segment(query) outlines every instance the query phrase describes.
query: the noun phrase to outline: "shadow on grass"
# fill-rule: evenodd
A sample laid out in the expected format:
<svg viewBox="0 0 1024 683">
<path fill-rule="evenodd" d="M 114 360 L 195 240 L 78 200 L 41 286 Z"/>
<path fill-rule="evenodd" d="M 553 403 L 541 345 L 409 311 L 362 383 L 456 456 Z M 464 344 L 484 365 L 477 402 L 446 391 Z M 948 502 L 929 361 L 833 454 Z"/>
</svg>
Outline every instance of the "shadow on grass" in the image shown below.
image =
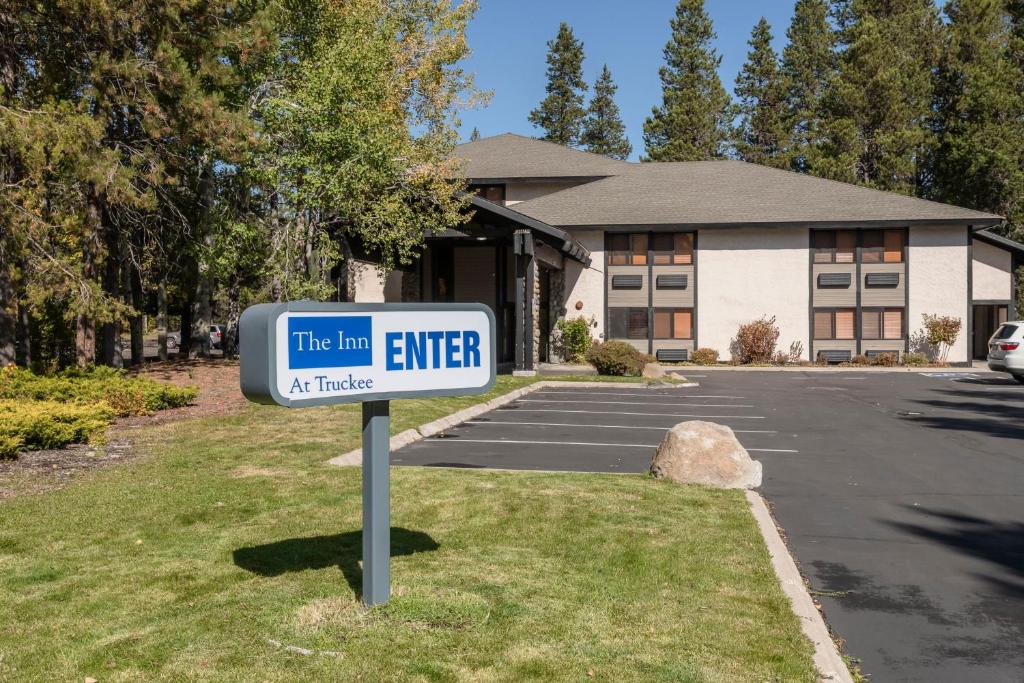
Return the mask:
<svg viewBox="0 0 1024 683">
<path fill-rule="evenodd" d="M 267 577 L 279 576 L 285 573 L 338 567 L 357 596 L 361 595 L 362 575 L 360 564 L 362 553 L 362 530 L 357 530 L 340 534 L 287 539 L 267 544 L 236 549 L 233 553 L 234 563 L 239 567 L 253 573 Z M 440 546 L 432 537 L 425 533 L 398 527 L 391 527 L 391 556 L 395 557 L 437 550 Z"/>
</svg>

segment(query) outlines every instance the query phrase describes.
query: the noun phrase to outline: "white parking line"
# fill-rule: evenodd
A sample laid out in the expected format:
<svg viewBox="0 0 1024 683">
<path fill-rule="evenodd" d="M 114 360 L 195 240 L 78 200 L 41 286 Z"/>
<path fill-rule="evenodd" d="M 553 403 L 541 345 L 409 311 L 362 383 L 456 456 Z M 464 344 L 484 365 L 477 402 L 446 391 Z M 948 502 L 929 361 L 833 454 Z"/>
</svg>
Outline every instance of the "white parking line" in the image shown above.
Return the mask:
<svg viewBox="0 0 1024 683">
<path fill-rule="evenodd" d="M 715 419 L 765 419 L 765 416 L 712 415 L 684 414 L 650 413 L 645 413 L 618 411 L 569 410 L 557 409 L 524 408 L 526 412 L 575 414 L 612 415 L 651 416 L 672 418 L 679 417 Z M 507 408 L 498 408 L 503 412 L 509 411 Z"/>
<path fill-rule="evenodd" d="M 569 399 L 571 400 L 559 399 L 519 399 L 519 403 L 562 403 L 585 404 L 604 404 L 635 405 L 639 406 L 648 405 L 648 402 L 626 401 L 581 400 Z M 670 406 L 697 407 L 718 407 L 741 408 L 752 408 L 756 406 L 745 404 L 712 404 L 690 403 L 657 402 L 657 405 Z"/>
<path fill-rule="evenodd" d="M 564 446 L 566 445 L 581 446 L 618 447 L 647 448 L 647 449 L 656 448 L 658 444 L 635 444 L 613 443 L 587 442 L 550 441 L 530 440 L 479 439 L 467 439 L 460 437 L 453 439 L 440 439 L 446 443 L 491 443 Z"/>
<path fill-rule="evenodd" d="M 570 427 L 577 427 L 590 429 L 595 428 L 641 429 L 666 431 L 672 428 L 670 427 L 639 426 L 631 425 L 581 425 L 577 423 L 558 423 L 536 422 L 504 421 L 476 420 L 469 420 L 464 424 L 495 425 L 551 426 Z M 733 430 L 734 433 L 765 434 L 778 434 L 777 430 Z"/>
<path fill-rule="evenodd" d="M 657 448 L 657 444 L 637 444 L 621 443 L 587 442 L 554 441 L 532 440 L 490 439 L 469 439 L 460 437 L 452 439 L 438 439 L 446 443 L 483 443 L 529 445 L 542 445 L 563 446 L 570 445 L 574 446 L 644 448 L 649 449 Z M 799 453 L 799 451 L 791 449 L 759 449 L 751 448 L 745 450 L 755 452 Z"/>
<path fill-rule="evenodd" d="M 651 398 L 674 398 L 680 397 L 672 394 L 663 394 L 628 392 L 611 392 L 568 390 L 563 391 L 559 390 L 541 390 L 532 395 L 569 395 L 580 394 L 588 396 L 641 396 Z M 687 393 L 684 397 L 726 399 L 743 399 L 746 397 L 731 395 L 705 395 L 697 393 Z"/>
</svg>

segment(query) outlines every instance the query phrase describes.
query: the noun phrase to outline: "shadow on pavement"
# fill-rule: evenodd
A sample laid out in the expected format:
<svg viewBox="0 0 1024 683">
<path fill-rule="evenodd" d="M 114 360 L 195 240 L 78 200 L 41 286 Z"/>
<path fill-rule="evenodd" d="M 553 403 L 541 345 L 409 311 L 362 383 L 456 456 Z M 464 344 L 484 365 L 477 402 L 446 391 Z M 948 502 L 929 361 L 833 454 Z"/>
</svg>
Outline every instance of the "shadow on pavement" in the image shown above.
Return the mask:
<svg viewBox="0 0 1024 683">
<path fill-rule="evenodd" d="M 291 572 L 325 569 L 336 566 L 341 570 L 348 584 L 357 595 L 361 595 L 362 575 L 360 564 L 362 553 L 362 530 L 357 530 L 339 534 L 287 539 L 267 544 L 236 549 L 233 553 L 234 563 L 241 568 L 261 576 L 272 577 Z M 425 533 L 398 527 L 391 527 L 391 556 L 395 557 L 437 550 L 440 546 L 432 537 Z"/>
<path fill-rule="evenodd" d="M 957 512 L 930 509 L 917 506 L 904 506 L 904 508 L 925 517 L 921 523 L 886 521 L 888 525 L 913 535 L 954 549 L 968 556 L 985 561 L 1003 568 L 1000 576 L 985 577 L 1004 597 L 1024 601 L 1024 521 L 995 521 Z M 1019 616 L 1018 622 L 1024 627 L 1024 611 Z"/>
<path fill-rule="evenodd" d="M 994 400 L 990 402 L 973 402 L 931 399 L 916 400 L 918 404 L 952 412 L 953 414 L 914 416 L 913 423 L 945 430 L 973 432 L 1010 439 L 1024 439 L 1024 424 L 1021 420 L 1021 407 L 1016 404 L 1001 403 Z"/>
</svg>

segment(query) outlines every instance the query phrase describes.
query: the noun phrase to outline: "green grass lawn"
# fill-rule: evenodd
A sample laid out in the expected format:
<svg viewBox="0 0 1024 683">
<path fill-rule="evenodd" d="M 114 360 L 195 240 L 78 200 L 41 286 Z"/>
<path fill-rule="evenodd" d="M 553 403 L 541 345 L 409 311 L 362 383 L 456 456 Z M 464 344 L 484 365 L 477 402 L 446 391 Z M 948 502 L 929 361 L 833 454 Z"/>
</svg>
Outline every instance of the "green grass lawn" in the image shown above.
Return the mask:
<svg viewBox="0 0 1024 683">
<path fill-rule="evenodd" d="M 61 491 L 0 501 L 0 680 L 210 680 L 519 681 L 523 680 L 814 681 L 811 650 L 775 579 L 768 556 L 742 494 L 657 482 L 641 476 L 490 472 L 409 468 L 392 469 L 392 572 L 394 597 L 388 605 L 366 611 L 360 601 L 360 469 L 325 467 L 325 460 L 359 445 L 359 406 L 295 410 L 254 406 L 242 415 L 146 427 L 139 436 L 146 455 L 126 464 L 86 474 Z M 470 398 L 394 402 L 393 430 L 399 432 L 482 399 Z M 500 377 L 496 394 L 527 382 Z M 296 646 L 317 652 L 307 656 L 282 647 Z"/>
</svg>

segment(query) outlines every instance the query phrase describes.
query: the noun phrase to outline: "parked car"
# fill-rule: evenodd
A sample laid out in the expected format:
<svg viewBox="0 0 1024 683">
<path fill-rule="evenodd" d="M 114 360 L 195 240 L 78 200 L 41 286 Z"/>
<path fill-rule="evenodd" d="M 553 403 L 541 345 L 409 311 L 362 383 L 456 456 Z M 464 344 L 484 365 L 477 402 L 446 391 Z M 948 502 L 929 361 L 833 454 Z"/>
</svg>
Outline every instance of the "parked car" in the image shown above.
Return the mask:
<svg viewBox="0 0 1024 683">
<path fill-rule="evenodd" d="M 224 339 L 227 333 L 225 325 L 215 324 L 210 326 L 209 330 L 211 347 L 217 349 L 222 349 Z M 168 350 L 175 350 L 181 346 L 181 335 L 179 330 L 167 331 L 167 346 Z"/>
<path fill-rule="evenodd" d="M 1018 382 L 1024 383 L 1024 321 L 1009 321 L 1002 324 L 989 340 L 989 349 L 987 359 L 989 368 L 994 371 L 1010 373 Z"/>
<path fill-rule="evenodd" d="M 214 324 L 210 326 L 210 340 L 212 348 L 217 349 L 222 349 L 224 341 L 226 337 L 226 327 L 219 324 Z"/>
</svg>

